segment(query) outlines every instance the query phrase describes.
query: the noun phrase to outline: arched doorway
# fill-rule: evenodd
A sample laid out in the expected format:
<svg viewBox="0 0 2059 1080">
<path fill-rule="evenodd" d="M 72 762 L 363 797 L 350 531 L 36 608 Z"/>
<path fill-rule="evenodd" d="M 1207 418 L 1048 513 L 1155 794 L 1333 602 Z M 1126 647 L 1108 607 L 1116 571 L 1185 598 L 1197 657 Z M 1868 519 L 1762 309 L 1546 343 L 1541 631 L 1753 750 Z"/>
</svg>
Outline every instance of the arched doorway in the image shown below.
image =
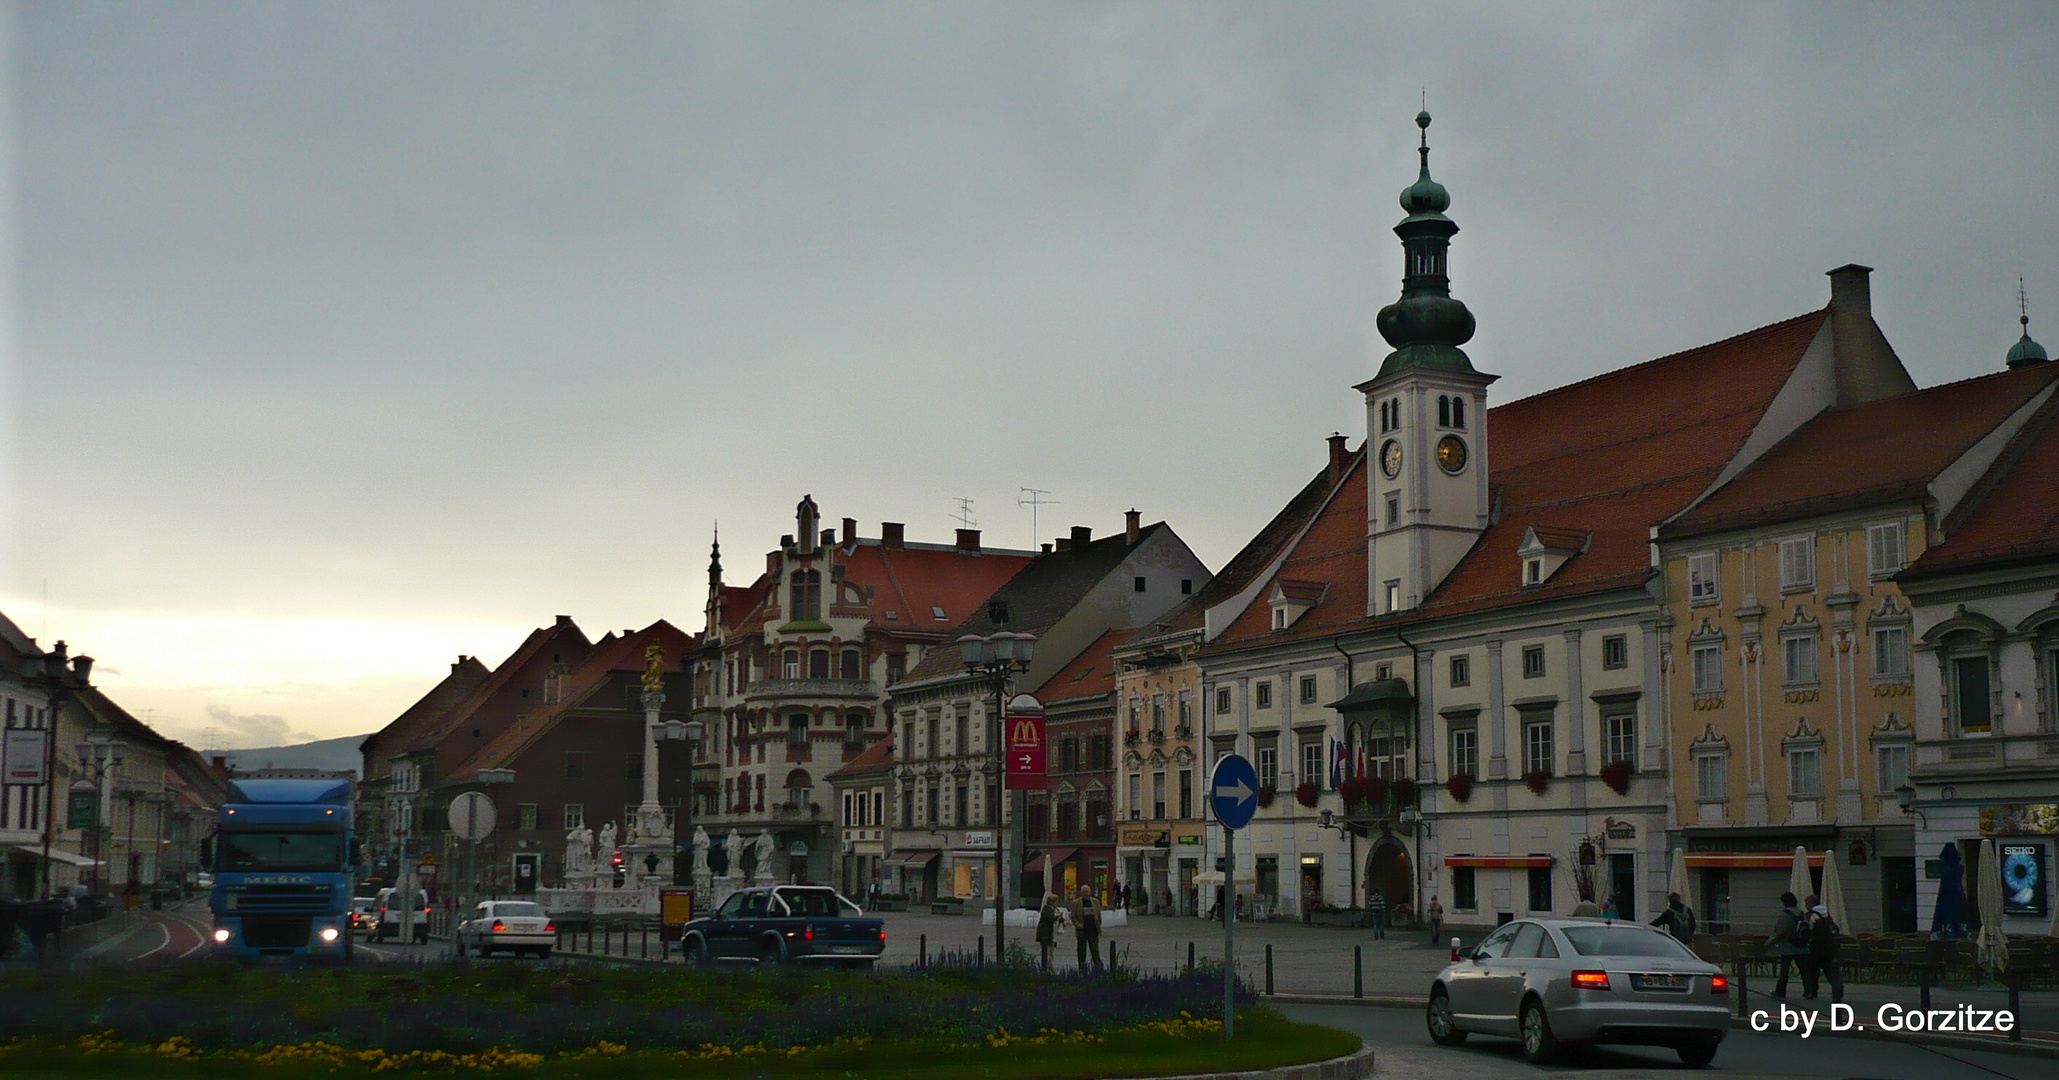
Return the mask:
<svg viewBox="0 0 2059 1080">
<path fill-rule="evenodd" d="M 1382 894 L 1390 914 L 1405 904 L 1413 909 L 1414 895 L 1414 873 L 1411 859 L 1405 846 L 1398 840 L 1390 836 L 1378 843 L 1368 855 L 1364 871 L 1365 896 L 1369 899 L 1374 892 Z"/>
</svg>

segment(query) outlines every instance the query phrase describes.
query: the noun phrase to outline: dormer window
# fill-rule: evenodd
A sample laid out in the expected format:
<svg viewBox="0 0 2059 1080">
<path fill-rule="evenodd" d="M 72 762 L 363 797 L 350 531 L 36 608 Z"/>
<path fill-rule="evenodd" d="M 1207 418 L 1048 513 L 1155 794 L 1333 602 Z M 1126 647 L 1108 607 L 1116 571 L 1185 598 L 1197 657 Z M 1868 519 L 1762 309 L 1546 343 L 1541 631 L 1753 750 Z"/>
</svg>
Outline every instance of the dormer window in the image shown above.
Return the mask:
<svg viewBox="0 0 2059 1080">
<path fill-rule="evenodd" d="M 1268 601 L 1272 611 L 1272 630 L 1284 630 L 1291 626 L 1304 614 L 1320 602 L 1327 588 L 1326 583 L 1285 579 L 1279 579 L 1274 582 Z"/>
<path fill-rule="evenodd" d="M 1533 558 L 1524 561 L 1524 585 L 1536 585 L 1542 582 L 1542 559 Z"/>
<path fill-rule="evenodd" d="M 1548 582 L 1565 563 L 1586 549 L 1591 537 L 1588 531 L 1541 525 L 1534 525 L 1527 528 L 1517 553 L 1523 562 L 1521 584 L 1525 587 L 1536 587 Z"/>
</svg>

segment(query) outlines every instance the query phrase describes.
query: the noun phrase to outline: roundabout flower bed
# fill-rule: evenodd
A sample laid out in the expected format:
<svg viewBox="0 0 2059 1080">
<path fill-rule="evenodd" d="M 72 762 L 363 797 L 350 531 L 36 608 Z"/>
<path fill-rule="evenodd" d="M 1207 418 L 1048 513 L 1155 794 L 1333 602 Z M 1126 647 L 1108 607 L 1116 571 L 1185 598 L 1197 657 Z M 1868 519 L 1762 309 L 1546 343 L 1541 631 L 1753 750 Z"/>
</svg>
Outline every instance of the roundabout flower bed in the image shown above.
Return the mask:
<svg viewBox="0 0 2059 1080">
<path fill-rule="evenodd" d="M 25 973 L 0 980 L 0 1073 L 12 1077 L 192 1075 L 196 1080 L 349 1074 L 510 1072 L 532 1078 L 661 1076 L 1090 1077 L 1161 1075 L 1269 1067 L 1339 1056 L 1359 1047 L 1357 1036 L 1288 1021 L 1248 1001 L 1240 1007 L 1237 1039 L 1221 1038 L 1219 983 L 1207 977 L 1087 979 L 959 970 L 848 973 L 546 968 L 514 964 L 326 971 L 185 966 L 129 971 Z"/>
</svg>

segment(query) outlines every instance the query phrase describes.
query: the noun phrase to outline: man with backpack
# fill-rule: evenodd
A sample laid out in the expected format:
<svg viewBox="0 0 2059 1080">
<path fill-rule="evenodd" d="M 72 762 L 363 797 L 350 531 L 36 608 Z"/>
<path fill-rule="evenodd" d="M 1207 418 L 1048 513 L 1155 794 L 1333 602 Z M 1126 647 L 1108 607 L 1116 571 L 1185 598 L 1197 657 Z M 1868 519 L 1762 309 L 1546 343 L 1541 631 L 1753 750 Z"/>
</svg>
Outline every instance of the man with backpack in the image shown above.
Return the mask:
<svg viewBox="0 0 2059 1080">
<path fill-rule="evenodd" d="M 1805 970 L 1809 946 L 1805 913 L 1792 892 L 1783 892 L 1780 897 L 1782 907 L 1776 919 L 1775 928 L 1765 943 L 1770 952 L 1779 962 L 1779 969 L 1773 996 L 1784 999 L 1790 973 L 1798 960 L 1802 960 Z"/>
<path fill-rule="evenodd" d="M 1833 1004 L 1843 1001 L 1843 986 L 1838 958 L 1841 930 L 1817 897 L 1813 895 L 1807 898 L 1808 914 L 1806 924 L 1808 940 L 1808 954 L 1803 966 L 1804 999 L 1817 999 L 1821 978 L 1828 976 Z"/>
<path fill-rule="evenodd" d="M 1666 930 L 1681 943 L 1691 947 L 1699 923 L 1691 908 L 1686 905 L 1679 893 L 1668 893 L 1668 905 L 1650 924 Z"/>
</svg>

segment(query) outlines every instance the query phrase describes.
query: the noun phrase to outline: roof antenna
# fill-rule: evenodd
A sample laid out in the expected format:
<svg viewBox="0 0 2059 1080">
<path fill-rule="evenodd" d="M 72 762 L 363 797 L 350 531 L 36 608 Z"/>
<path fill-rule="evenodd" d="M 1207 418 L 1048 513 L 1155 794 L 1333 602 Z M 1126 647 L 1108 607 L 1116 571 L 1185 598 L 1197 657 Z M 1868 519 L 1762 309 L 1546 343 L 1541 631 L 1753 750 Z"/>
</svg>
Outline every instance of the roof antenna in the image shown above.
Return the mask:
<svg viewBox="0 0 2059 1080">
<path fill-rule="evenodd" d="M 1043 505 L 1056 505 L 1060 501 L 1053 499 L 1045 499 L 1039 497 L 1050 494 L 1048 490 L 1023 487 L 1019 489 L 1018 506 L 1028 506 L 1032 511 L 1032 542 L 1030 546 L 1031 551 L 1037 550 L 1039 537 L 1037 525 L 1037 508 Z"/>
<path fill-rule="evenodd" d="M 969 530 L 974 527 L 976 520 L 972 512 L 973 498 L 960 496 L 952 499 L 959 504 L 959 510 L 953 515 L 961 521 L 961 527 Z"/>
</svg>

